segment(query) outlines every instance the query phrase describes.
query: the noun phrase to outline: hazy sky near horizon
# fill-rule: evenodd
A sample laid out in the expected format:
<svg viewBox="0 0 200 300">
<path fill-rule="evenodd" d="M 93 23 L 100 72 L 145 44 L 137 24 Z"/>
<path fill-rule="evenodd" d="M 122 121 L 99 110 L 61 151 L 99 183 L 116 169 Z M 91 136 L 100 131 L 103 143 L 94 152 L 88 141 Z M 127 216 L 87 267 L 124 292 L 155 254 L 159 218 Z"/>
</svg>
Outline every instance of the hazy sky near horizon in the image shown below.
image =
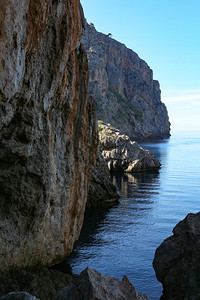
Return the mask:
<svg viewBox="0 0 200 300">
<path fill-rule="evenodd" d="M 200 0 L 168 0 L 166 1 L 156 0 L 81 0 L 87 22 L 94 22 L 95 29 L 106 34 L 111 33 L 113 38 L 124 44 L 138 54 L 141 59 L 144 59 L 153 71 L 154 79 L 159 81 L 162 94 L 162 101 L 167 105 L 172 131 L 200 131 Z"/>
</svg>

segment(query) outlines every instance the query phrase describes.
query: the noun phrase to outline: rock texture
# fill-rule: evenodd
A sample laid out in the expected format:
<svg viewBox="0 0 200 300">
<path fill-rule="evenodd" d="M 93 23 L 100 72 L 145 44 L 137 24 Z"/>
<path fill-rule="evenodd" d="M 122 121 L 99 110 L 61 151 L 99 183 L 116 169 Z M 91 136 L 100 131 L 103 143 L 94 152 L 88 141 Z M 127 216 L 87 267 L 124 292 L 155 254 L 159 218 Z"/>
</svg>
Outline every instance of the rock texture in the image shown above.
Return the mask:
<svg viewBox="0 0 200 300">
<path fill-rule="evenodd" d="M 187 299 L 191 299 L 195 300 L 200 299 L 200 213 L 195 214 L 188 214 L 185 219 L 177 224 L 173 230 L 173 235 L 165 240 L 156 251 L 153 264 L 157 278 L 163 285 L 163 295 L 160 299 L 172 300 Z"/>
<path fill-rule="evenodd" d="M 43 0 L 39 1 L 31 0 L 24 1 L 13 0 L 0 2 L 0 172 L 0 267 L 2 271 L 22 267 L 50 265 L 60 260 L 71 252 L 74 242 L 78 237 L 82 225 L 91 171 L 96 157 L 97 139 L 97 129 L 96 120 L 93 108 L 92 98 L 88 101 L 87 87 L 88 83 L 88 66 L 86 54 L 82 46 L 78 46 L 81 38 L 83 22 L 84 21 L 82 9 L 78 0 Z"/>
<path fill-rule="evenodd" d="M 103 157 L 101 152 L 99 148 L 98 150 L 97 157 L 95 167 L 94 165 L 90 181 L 89 191 L 87 201 L 87 207 L 98 206 L 112 205 L 114 203 L 118 201 L 119 197 L 116 186 L 112 184 L 110 177 L 110 173 L 106 162 Z"/>
<path fill-rule="evenodd" d="M 133 172 L 137 172 L 157 170 L 159 169 L 161 165 L 152 152 L 144 149 L 137 144 L 137 142 L 131 140 L 129 136 L 120 133 L 120 131 L 109 124 L 106 124 L 102 122 L 99 122 L 99 133 L 100 145 L 103 157 L 107 163 L 110 171 Z"/>
<path fill-rule="evenodd" d="M 92 299 L 105 300 L 147 300 L 150 299 L 146 296 L 138 293 L 137 292 L 132 284 L 126 276 L 124 276 L 121 282 L 119 279 L 106 276 L 95 270 L 91 268 L 87 268 L 77 277 L 76 282 L 70 285 L 58 294 L 55 300 L 66 300 L 64 299 L 73 300 L 94 300 Z"/>
<path fill-rule="evenodd" d="M 5 295 L 0 298 L 2 300 L 39 300 L 39 299 L 33 296 L 28 293 L 24 292 L 12 292 L 10 293 Z"/>
<path fill-rule="evenodd" d="M 60 290 L 61 290 L 71 283 L 73 278 L 72 275 L 67 274 L 58 270 L 50 269 L 46 268 L 42 268 L 38 270 L 20 270 L 20 269 L 12 271 L 6 272 L 0 272 L 0 300 L 2 296 L 13 291 L 17 292 L 17 296 L 23 296 L 19 293 L 22 291 L 27 292 L 36 297 L 42 300 L 53 300 L 56 296 Z M 14 296 L 10 299 L 15 299 Z M 24 299 L 23 297 L 18 299 Z"/>
<path fill-rule="evenodd" d="M 95 30 L 94 25 L 87 25 L 82 38 L 82 42 L 86 48 L 89 62 L 89 94 L 93 95 L 98 104 L 98 119 L 102 120 L 107 123 L 111 123 L 115 127 L 119 128 L 121 132 L 128 135 L 135 140 L 158 138 L 169 138 L 170 126 L 167 110 L 165 106 L 161 101 L 161 93 L 158 81 L 153 80 L 153 73 L 145 61 L 139 58 L 137 54 L 112 38 L 107 35 L 100 33 Z"/>
</svg>

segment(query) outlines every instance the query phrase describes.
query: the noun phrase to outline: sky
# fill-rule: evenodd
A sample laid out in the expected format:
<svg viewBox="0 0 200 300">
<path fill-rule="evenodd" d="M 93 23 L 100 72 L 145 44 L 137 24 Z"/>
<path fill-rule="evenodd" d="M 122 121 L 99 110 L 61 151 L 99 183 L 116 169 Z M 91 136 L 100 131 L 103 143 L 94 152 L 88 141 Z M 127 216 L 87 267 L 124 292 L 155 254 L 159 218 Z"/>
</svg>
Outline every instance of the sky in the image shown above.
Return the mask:
<svg viewBox="0 0 200 300">
<path fill-rule="evenodd" d="M 145 60 L 153 71 L 154 79 L 159 80 L 161 91 L 161 98 L 167 107 L 171 124 L 172 131 L 200 131 L 200 0 L 97 0 L 81 0 L 85 16 L 88 23 L 92 22 L 97 30 L 106 34 L 111 33 L 113 38 L 124 44 L 138 54 L 141 59 Z"/>
</svg>

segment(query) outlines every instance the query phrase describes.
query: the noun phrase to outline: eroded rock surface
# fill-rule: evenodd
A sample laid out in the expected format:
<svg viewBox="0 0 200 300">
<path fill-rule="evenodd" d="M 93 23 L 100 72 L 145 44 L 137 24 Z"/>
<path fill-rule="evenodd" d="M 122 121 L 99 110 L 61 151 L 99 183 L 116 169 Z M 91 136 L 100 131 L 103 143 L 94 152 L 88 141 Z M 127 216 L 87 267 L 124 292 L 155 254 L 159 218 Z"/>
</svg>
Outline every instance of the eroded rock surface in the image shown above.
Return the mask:
<svg viewBox="0 0 200 300">
<path fill-rule="evenodd" d="M 153 264 L 157 278 L 163 285 L 163 295 L 161 299 L 171 300 L 190 299 L 196 300 L 200 298 L 200 213 L 195 214 L 188 214 L 185 219 L 177 224 L 173 230 L 173 236 L 168 238 L 157 248 Z"/>
<path fill-rule="evenodd" d="M 10 293 L 5 295 L 0 298 L 2 300 L 41 300 L 33 296 L 28 293 L 24 292 L 12 292 Z"/>
<path fill-rule="evenodd" d="M 139 146 L 137 142 L 131 140 L 129 136 L 120 133 L 120 131 L 109 124 L 106 124 L 101 121 L 100 120 L 99 125 L 99 132 L 100 146 L 102 154 L 104 158 L 108 165 L 109 171 L 133 172 L 137 172 L 154 170 L 158 170 L 161 166 L 159 162 L 153 153 Z"/>
<path fill-rule="evenodd" d="M 58 261 L 71 252 L 74 242 L 78 237 L 82 225 L 91 171 L 95 161 L 97 144 L 97 128 L 95 115 L 93 109 L 92 99 L 88 102 L 87 86 L 88 82 L 88 66 L 86 54 L 82 46 L 78 46 L 81 38 L 83 22 L 83 13 L 78 0 L 47 0 L 37 1 L 31 0 L 23 1 L 14 0 L 0 2 L 0 131 L 0 255 L 0 270 L 7 270 L 22 267 L 49 265 Z"/>
<path fill-rule="evenodd" d="M 110 176 L 110 172 L 107 164 L 103 157 L 101 152 L 98 148 L 96 163 L 94 167 L 93 168 L 91 177 L 89 190 L 87 202 L 87 207 L 107 205 L 111 205 L 116 202 L 119 198 L 119 194 L 117 193 L 117 189 L 115 185 L 111 182 Z"/>
<path fill-rule="evenodd" d="M 93 96 L 98 103 L 98 119 L 102 120 L 107 123 L 109 123 L 120 130 L 124 134 L 129 135 L 133 140 L 159 138 L 169 138 L 170 126 L 167 110 L 165 106 L 161 101 L 161 93 L 158 81 L 153 80 L 153 73 L 145 61 L 139 58 L 137 54 L 112 38 L 107 35 L 96 31 L 94 25 L 87 24 L 82 38 L 82 42 L 86 48 L 89 62 L 89 94 Z"/>
<path fill-rule="evenodd" d="M 14 291 L 17 292 L 15 296 L 18 300 L 17 296 L 21 297 L 18 299 L 27 299 L 22 297 L 25 294 L 20 294 L 21 291 L 28 293 L 39 299 L 44 300 L 54 300 L 59 291 L 66 287 L 66 286 L 72 282 L 72 276 L 58 270 L 45 268 L 42 268 L 38 270 L 20 270 L 20 269 L 7 272 L 0 272 L 0 297 Z M 7 298 L 10 299 L 15 299 L 12 293 L 13 298 Z"/>
<path fill-rule="evenodd" d="M 64 299 L 73 300 L 82 300 L 80 299 L 89 300 L 95 299 L 102 300 L 148 300 L 149 298 L 142 294 L 137 293 L 137 292 L 132 284 L 126 276 L 124 276 L 121 282 L 119 279 L 104 275 L 96 270 L 89 268 L 84 269 L 81 273 L 76 280 L 76 282 L 71 284 L 58 294 L 56 300 L 66 300 Z"/>
</svg>

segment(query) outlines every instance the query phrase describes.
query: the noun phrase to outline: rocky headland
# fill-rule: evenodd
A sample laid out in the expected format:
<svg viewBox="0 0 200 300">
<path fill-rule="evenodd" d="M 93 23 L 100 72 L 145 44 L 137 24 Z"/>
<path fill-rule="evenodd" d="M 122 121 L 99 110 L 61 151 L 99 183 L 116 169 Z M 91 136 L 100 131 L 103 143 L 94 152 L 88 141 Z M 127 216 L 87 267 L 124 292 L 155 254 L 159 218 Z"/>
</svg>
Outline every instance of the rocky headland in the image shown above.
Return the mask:
<svg viewBox="0 0 200 300">
<path fill-rule="evenodd" d="M 139 58 L 137 54 L 119 42 L 115 40 L 108 35 L 96 31 L 94 24 L 86 24 L 81 41 L 86 49 L 89 63 L 89 94 L 94 97 L 98 104 L 97 113 L 99 119 L 119 129 L 121 133 L 126 134 L 135 140 L 144 140 L 157 138 L 168 138 L 170 135 L 170 125 L 166 107 L 161 101 L 161 93 L 158 81 L 153 80 L 153 73 L 145 61 Z"/>
<path fill-rule="evenodd" d="M 110 171 L 129 172 L 136 172 L 155 171 L 159 169 L 161 165 L 159 161 L 156 158 L 154 154 L 150 151 L 145 149 L 138 145 L 138 143 L 130 139 L 130 137 L 124 134 L 121 134 L 119 130 L 112 126 L 101 121 L 98 121 L 98 126 L 100 145 L 101 152 L 103 157 L 107 163 L 108 167 Z"/>
</svg>

